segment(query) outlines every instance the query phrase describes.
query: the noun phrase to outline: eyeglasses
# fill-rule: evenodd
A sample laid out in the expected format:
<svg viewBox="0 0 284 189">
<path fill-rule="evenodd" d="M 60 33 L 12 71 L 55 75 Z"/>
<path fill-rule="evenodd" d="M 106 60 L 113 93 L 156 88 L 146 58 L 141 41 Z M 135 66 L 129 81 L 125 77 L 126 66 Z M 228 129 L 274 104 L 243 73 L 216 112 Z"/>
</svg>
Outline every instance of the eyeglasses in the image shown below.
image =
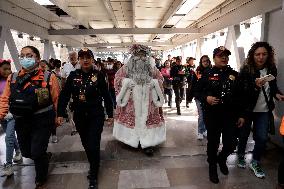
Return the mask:
<svg viewBox="0 0 284 189">
<path fill-rule="evenodd" d="M 25 58 L 33 58 L 34 56 L 35 55 L 29 53 L 25 55 L 22 54 L 20 56 L 19 54 L 19 58 L 23 59 L 23 58 L 27 57 Z"/>
</svg>

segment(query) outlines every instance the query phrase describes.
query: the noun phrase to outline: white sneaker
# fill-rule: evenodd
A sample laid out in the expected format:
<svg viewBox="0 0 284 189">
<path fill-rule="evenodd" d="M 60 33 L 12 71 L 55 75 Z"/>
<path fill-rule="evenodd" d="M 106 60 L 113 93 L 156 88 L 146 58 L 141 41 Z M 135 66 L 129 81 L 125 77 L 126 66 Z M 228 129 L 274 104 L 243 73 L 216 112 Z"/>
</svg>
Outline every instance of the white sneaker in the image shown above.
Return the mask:
<svg viewBox="0 0 284 189">
<path fill-rule="evenodd" d="M 11 164 L 4 164 L 4 166 L 2 170 L 2 174 L 0 175 L 5 176 L 10 176 L 14 174 L 13 165 Z"/>
<path fill-rule="evenodd" d="M 203 131 L 203 136 L 206 137 L 207 137 L 207 131 L 205 131 L 204 133 Z"/>
<path fill-rule="evenodd" d="M 13 158 L 13 162 L 16 163 L 22 162 L 23 158 L 22 159 L 22 155 L 20 151 L 17 151 Z"/>
<path fill-rule="evenodd" d="M 202 140 L 204 138 L 203 134 L 199 133 L 198 134 L 197 139 L 200 140 Z"/>
<path fill-rule="evenodd" d="M 58 141 L 58 139 L 56 135 L 53 135 L 52 138 L 52 143 L 57 143 Z"/>
</svg>

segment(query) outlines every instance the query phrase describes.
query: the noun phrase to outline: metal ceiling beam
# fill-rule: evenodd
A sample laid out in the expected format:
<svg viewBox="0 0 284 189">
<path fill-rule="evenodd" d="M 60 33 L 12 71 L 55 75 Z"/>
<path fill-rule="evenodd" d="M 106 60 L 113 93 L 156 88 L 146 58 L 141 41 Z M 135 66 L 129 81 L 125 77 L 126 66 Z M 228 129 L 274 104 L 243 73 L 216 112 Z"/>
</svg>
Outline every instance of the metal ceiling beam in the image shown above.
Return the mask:
<svg viewBox="0 0 284 189">
<path fill-rule="evenodd" d="M 132 7 L 133 13 L 132 26 L 134 29 L 136 27 L 135 23 L 136 17 L 135 18 L 136 12 L 136 0 L 132 0 Z"/>
<path fill-rule="evenodd" d="M 63 44 L 68 44 L 66 45 L 77 47 L 82 46 L 82 43 L 79 41 L 74 39 L 67 36 L 50 36 L 48 33 L 48 29 L 40 25 L 36 22 L 37 17 L 36 15 L 32 16 L 29 16 L 30 20 L 27 20 L 26 18 L 19 16 L 23 14 L 19 11 L 19 15 L 15 14 L 16 15 L 12 15 L 11 13 L 0 10 L 0 15 L 1 21 L 0 25 L 5 26 L 11 29 L 16 30 L 19 32 L 23 32 L 28 34 L 31 35 L 39 37 L 42 39 L 47 39 L 51 41 L 55 41 L 60 43 Z M 22 10 L 24 14 L 27 11 Z"/>
<path fill-rule="evenodd" d="M 49 30 L 49 35 L 84 35 L 111 34 L 115 35 L 119 34 L 176 34 L 181 33 L 185 34 L 192 33 L 194 34 L 199 33 L 198 29 L 194 28 L 106 28 L 104 29 L 67 29 L 53 30 Z"/>
<path fill-rule="evenodd" d="M 119 28 L 118 22 L 115 15 L 113 10 L 111 4 L 110 0 L 102 0 L 102 2 L 103 2 L 106 9 L 107 9 L 108 15 L 110 15 L 111 19 L 114 24 L 115 29 L 116 28 Z M 123 42 L 123 38 L 120 36 L 119 35 L 121 42 Z"/>
<path fill-rule="evenodd" d="M 232 25 L 238 24 L 241 22 L 258 15 L 278 9 L 282 7 L 282 0 L 269 0 L 271 1 L 263 0 L 235 0 L 228 4 L 223 7 L 219 7 L 214 10 L 209 12 L 209 15 L 205 15 L 195 23 L 192 27 L 194 26 L 200 29 L 200 35 L 192 35 L 176 36 L 179 38 L 172 38 L 173 42 L 178 45 L 186 43 L 210 33 L 217 31 Z"/>
<path fill-rule="evenodd" d="M 169 8 L 165 15 L 164 16 L 162 20 L 159 24 L 159 27 L 162 28 L 165 26 L 168 21 L 176 12 L 186 0 L 175 0 Z M 149 39 L 153 40 L 155 37 L 155 35 L 151 35 L 151 38 Z"/>
<path fill-rule="evenodd" d="M 186 0 L 175 0 L 170 7 L 167 12 L 164 16 L 162 20 L 159 24 L 159 27 L 164 27 L 168 21 L 176 12 L 182 5 Z"/>
<path fill-rule="evenodd" d="M 119 28 L 118 26 L 118 22 L 112 8 L 110 0 L 101 0 L 103 3 L 106 9 L 109 16 L 110 16 L 113 23 L 115 27 L 115 28 Z"/>
<path fill-rule="evenodd" d="M 84 47 L 117 47 L 130 46 L 136 43 L 134 42 L 131 42 L 127 43 L 102 43 L 88 44 L 84 44 Z M 171 42 L 142 42 L 138 43 L 140 44 L 148 46 L 171 46 L 175 45 Z"/>
</svg>

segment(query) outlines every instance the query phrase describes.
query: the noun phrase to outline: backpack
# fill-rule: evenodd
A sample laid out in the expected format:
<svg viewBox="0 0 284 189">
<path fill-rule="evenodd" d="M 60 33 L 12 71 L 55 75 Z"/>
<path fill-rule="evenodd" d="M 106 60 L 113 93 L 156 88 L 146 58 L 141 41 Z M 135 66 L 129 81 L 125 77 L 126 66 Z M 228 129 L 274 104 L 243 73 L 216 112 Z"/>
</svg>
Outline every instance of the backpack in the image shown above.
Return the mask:
<svg viewBox="0 0 284 189">
<path fill-rule="evenodd" d="M 39 110 L 43 109 L 53 104 L 50 95 L 49 84 L 51 72 L 45 71 L 43 75 L 43 80 L 31 80 L 33 75 L 29 74 L 25 74 L 23 77 L 19 77 L 17 71 L 11 75 L 11 81 L 10 85 L 11 93 L 9 100 L 9 110 L 13 115 L 18 116 L 31 116 Z M 24 89 L 24 86 L 28 83 L 30 84 Z"/>
</svg>

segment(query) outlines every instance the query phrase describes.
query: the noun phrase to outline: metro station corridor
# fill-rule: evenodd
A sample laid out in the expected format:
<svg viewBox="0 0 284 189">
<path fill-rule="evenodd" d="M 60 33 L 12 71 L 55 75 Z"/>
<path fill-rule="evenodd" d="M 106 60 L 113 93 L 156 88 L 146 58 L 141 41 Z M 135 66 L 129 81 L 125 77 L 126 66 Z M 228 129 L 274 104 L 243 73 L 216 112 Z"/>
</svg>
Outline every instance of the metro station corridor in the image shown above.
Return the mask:
<svg viewBox="0 0 284 189">
<path fill-rule="evenodd" d="M 263 159 L 263 167 L 267 174 L 265 179 L 257 179 L 249 168 L 241 169 L 236 166 L 236 157 L 235 153 L 228 157 L 228 163 L 230 174 L 227 176 L 222 175 L 219 170 L 220 184 L 216 185 L 210 182 L 208 178 L 208 164 L 206 161 L 206 139 L 197 140 L 197 114 L 195 102 L 192 102 L 188 109 L 183 102 L 182 107 L 182 115 L 177 117 L 175 108 L 163 107 L 166 119 L 167 133 L 167 139 L 165 143 L 159 146 L 156 150 L 153 157 L 148 157 L 140 150 L 129 147 L 115 140 L 112 136 L 112 127 L 105 127 L 102 135 L 101 150 L 101 167 L 99 175 L 99 189 L 144 189 L 148 188 L 157 189 L 230 189 L 271 189 L 276 187 L 277 179 L 277 169 L 280 159 L 281 149 L 271 143 L 268 144 L 266 153 Z M 71 129 L 67 123 L 58 128 L 58 133 L 59 141 L 57 144 L 49 143 L 48 152 L 52 152 L 47 185 L 48 189 L 83 189 L 88 187 L 87 173 L 88 169 L 88 163 L 78 134 L 73 136 L 70 135 Z M 23 164 L 15 167 L 15 175 L 9 178 L 4 177 L 0 177 L 0 189 L 27 189 L 34 188 L 34 167 L 33 162 L 29 159 L 24 159 Z M 0 155 L 1 165 L 5 160 L 5 149 L 4 134 L 0 135 Z M 247 149 L 246 159 L 247 163 L 251 160 L 251 154 L 250 152 L 253 148 L 254 142 L 250 139 Z"/>
</svg>

